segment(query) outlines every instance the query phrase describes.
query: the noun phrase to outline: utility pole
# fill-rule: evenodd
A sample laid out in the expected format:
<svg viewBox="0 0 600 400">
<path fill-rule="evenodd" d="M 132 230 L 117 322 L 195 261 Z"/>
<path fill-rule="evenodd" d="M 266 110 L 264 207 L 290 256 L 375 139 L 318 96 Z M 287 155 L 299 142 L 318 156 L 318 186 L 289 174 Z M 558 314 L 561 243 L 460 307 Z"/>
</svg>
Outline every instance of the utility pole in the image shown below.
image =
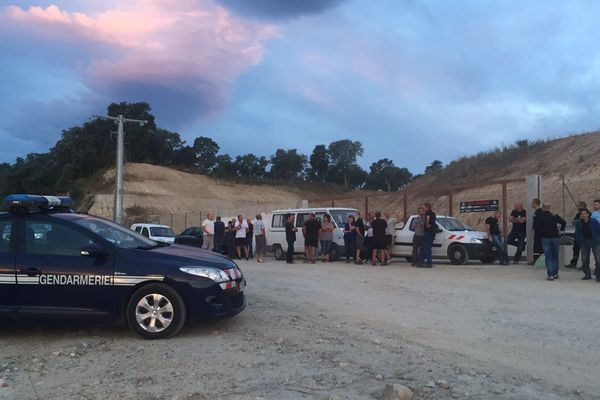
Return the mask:
<svg viewBox="0 0 600 400">
<path fill-rule="evenodd" d="M 118 125 L 117 140 L 116 171 L 114 201 L 114 211 L 113 218 L 116 223 L 123 224 L 124 220 L 123 199 L 123 178 L 124 156 L 124 122 L 132 122 L 139 123 L 141 127 L 149 121 L 145 120 L 141 120 L 124 118 L 123 115 L 118 115 L 117 117 L 96 115 L 97 118 L 112 120 Z"/>
</svg>

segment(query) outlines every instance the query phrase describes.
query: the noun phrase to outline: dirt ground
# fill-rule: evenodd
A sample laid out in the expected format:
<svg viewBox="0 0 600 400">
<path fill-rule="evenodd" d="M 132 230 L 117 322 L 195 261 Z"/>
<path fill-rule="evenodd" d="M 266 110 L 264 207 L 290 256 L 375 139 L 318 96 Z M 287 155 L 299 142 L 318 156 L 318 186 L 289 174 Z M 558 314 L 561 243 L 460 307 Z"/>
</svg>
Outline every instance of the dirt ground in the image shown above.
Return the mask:
<svg viewBox="0 0 600 400">
<path fill-rule="evenodd" d="M 385 383 L 401 383 L 413 389 L 416 399 L 600 399 L 600 352 L 597 347 L 600 336 L 600 283 L 580 280 L 581 272 L 562 271 L 560 281 L 546 282 L 544 270 L 523 265 L 502 267 L 475 264 L 458 267 L 440 263 L 432 270 L 415 269 L 400 261 L 387 267 L 358 266 L 341 263 L 312 265 L 299 263 L 292 266 L 272 261 L 262 264 L 240 262 L 247 279 L 248 309 L 233 319 L 190 324 L 175 339 L 145 342 L 126 328 L 86 321 L 69 322 L 3 321 L 0 331 L 0 399 L 274 399 L 381 399 Z"/>
</svg>

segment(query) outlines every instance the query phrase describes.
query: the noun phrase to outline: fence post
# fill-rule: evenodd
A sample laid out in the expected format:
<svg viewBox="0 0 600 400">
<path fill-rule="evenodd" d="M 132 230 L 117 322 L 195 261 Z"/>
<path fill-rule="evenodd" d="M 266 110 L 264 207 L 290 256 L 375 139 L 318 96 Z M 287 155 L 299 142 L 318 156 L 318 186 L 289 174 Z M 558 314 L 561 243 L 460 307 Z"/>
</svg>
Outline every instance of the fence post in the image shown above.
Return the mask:
<svg viewBox="0 0 600 400">
<path fill-rule="evenodd" d="M 408 213 L 408 209 L 407 194 L 405 191 L 403 194 L 403 219 L 405 223 L 407 221 Z"/>
<path fill-rule="evenodd" d="M 449 192 L 448 195 L 448 202 L 449 210 L 448 214 L 449 216 L 453 216 L 453 196 L 452 192 Z"/>
</svg>

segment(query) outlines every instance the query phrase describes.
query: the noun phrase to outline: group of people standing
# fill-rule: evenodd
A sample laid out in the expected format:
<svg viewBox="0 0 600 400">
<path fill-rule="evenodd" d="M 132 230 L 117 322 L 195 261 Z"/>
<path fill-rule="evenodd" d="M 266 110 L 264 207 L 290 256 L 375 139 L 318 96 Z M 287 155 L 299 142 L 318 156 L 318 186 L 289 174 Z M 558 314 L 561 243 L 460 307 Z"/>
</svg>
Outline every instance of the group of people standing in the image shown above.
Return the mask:
<svg viewBox="0 0 600 400">
<path fill-rule="evenodd" d="M 379 260 L 381 265 L 387 265 L 391 262 L 392 248 L 394 244 L 395 230 L 398 219 L 387 210 L 383 215 L 378 211 L 367 213 L 366 218 L 359 212 L 357 216 L 350 214 L 343 226 L 345 257 L 346 263 L 354 262 L 359 265 L 368 262 L 375 266 Z M 316 263 L 317 255 L 317 250 L 320 244 L 320 258 L 322 262 L 330 262 L 330 254 L 335 226 L 330 215 L 325 214 L 320 222 L 317 218 L 315 213 L 310 213 L 307 219 L 302 226 L 305 249 L 305 263 Z M 432 209 L 431 203 L 425 203 L 419 210 L 419 214 L 415 222 L 415 235 L 413 241 L 413 266 L 428 268 L 432 268 L 432 247 L 436 232 L 436 216 Z M 294 263 L 294 244 L 296 240 L 297 227 L 294 214 L 285 215 L 285 227 L 287 247 L 286 261 L 290 264 Z"/>
<path fill-rule="evenodd" d="M 249 218 L 245 219 L 240 215 L 228 221 L 226 225 L 218 215 L 215 220 L 213 215 L 209 213 L 201 226 L 203 234 L 203 248 L 223 254 L 227 254 L 232 259 L 244 259 L 256 258 L 256 262 L 264 262 L 264 256 L 266 252 L 266 230 L 262 217 L 259 213 L 253 221 Z M 255 242 L 256 248 L 252 248 Z"/>
<path fill-rule="evenodd" d="M 543 203 L 537 198 L 532 200 L 534 241 L 533 245 L 534 263 L 543 253 L 545 260 L 548 281 L 559 279 L 559 264 L 560 232 L 565 230 L 566 222 L 563 218 L 552 212 L 551 203 Z M 575 228 L 575 237 L 573 249 L 573 258 L 566 268 L 576 268 L 580 254 L 584 275 L 583 280 L 592 280 L 590 265 L 590 253 L 594 253 L 596 280 L 600 282 L 600 199 L 594 201 L 593 205 L 594 213 L 589 211 L 585 202 L 577 203 L 578 211 L 573 221 Z M 516 203 L 509 217 L 513 227 L 505 242 L 517 248 L 514 256 L 513 263 L 518 264 L 526 245 L 526 211 L 521 203 Z M 509 263 L 506 247 L 504 245 L 500 228 L 501 211 L 495 211 L 493 215 L 485 220 L 488 239 L 497 250 L 500 263 L 504 265 Z"/>
</svg>

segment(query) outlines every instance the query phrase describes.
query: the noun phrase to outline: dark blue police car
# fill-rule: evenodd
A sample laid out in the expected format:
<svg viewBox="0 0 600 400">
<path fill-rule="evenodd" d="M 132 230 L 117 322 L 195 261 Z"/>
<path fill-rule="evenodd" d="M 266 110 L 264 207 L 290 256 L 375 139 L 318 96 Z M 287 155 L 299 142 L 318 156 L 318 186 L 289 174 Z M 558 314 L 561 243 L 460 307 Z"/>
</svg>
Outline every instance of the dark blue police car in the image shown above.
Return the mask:
<svg viewBox="0 0 600 400">
<path fill-rule="evenodd" d="M 4 200 L 10 211 L 0 214 L 0 314 L 27 315 L 107 316 L 124 321 L 138 334 L 149 339 L 165 338 L 176 334 L 188 319 L 234 316 L 243 310 L 246 304 L 244 290 L 246 282 L 238 266 L 231 260 L 215 253 L 187 246 L 158 243 L 108 220 L 71 212 L 72 199 L 65 197 L 22 195 L 11 195 Z"/>
</svg>

